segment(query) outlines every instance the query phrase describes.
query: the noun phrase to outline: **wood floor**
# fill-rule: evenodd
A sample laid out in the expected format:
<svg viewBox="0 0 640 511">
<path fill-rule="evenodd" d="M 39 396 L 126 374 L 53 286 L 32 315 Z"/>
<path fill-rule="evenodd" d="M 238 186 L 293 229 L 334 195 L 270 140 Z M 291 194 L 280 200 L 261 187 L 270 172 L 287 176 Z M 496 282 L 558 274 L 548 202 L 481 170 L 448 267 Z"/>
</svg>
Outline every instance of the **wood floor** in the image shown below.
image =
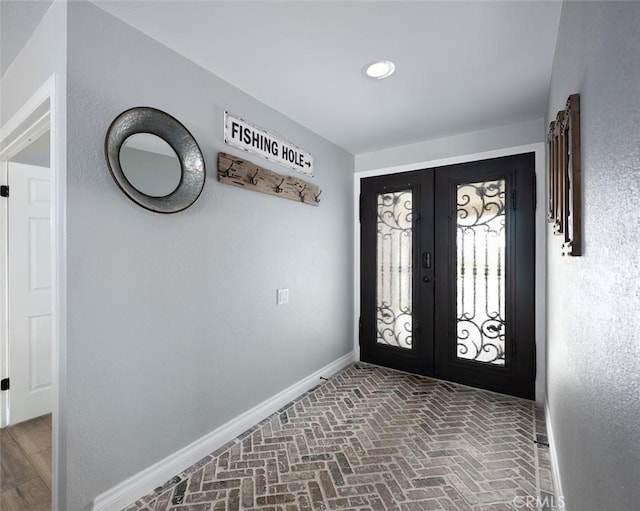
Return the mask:
<svg viewBox="0 0 640 511">
<path fill-rule="evenodd" d="M 0 510 L 5 511 L 49 511 L 51 507 L 51 441 L 52 437 L 51 422 L 51 415 L 47 415 L 0 430 Z"/>
</svg>

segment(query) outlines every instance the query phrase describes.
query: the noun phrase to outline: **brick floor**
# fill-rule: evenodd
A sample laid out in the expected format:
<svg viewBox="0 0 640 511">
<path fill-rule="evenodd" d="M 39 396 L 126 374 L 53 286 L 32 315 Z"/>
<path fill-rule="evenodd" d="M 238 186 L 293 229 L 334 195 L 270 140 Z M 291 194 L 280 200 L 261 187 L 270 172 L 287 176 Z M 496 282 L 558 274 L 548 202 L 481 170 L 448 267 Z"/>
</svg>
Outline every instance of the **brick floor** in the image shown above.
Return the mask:
<svg viewBox="0 0 640 511">
<path fill-rule="evenodd" d="M 532 402 L 357 362 L 285 407 L 236 439 L 169 481 L 162 487 L 128 507 L 125 511 L 176 510 L 187 511 L 252 510 L 294 511 L 343 509 L 415 511 L 432 510 L 488 511 L 528 509 L 553 509 L 550 500 L 553 493 L 543 414 Z"/>
</svg>

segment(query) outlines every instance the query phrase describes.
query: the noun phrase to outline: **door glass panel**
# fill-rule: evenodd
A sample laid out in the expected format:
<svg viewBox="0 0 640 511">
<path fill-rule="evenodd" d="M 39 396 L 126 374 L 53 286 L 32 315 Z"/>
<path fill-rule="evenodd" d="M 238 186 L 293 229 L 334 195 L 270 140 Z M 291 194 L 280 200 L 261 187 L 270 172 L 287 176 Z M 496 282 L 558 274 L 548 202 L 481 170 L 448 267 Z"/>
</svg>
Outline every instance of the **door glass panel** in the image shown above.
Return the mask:
<svg viewBox="0 0 640 511">
<path fill-rule="evenodd" d="M 505 254 L 506 238 L 505 179 L 461 184 L 457 186 L 457 214 L 456 237 L 457 263 L 457 358 L 498 365 L 505 365 Z"/>
<path fill-rule="evenodd" d="M 377 343 L 405 349 L 412 349 L 412 252 L 413 248 L 412 235 L 412 190 L 405 190 L 377 195 L 377 248 L 376 317 Z"/>
</svg>

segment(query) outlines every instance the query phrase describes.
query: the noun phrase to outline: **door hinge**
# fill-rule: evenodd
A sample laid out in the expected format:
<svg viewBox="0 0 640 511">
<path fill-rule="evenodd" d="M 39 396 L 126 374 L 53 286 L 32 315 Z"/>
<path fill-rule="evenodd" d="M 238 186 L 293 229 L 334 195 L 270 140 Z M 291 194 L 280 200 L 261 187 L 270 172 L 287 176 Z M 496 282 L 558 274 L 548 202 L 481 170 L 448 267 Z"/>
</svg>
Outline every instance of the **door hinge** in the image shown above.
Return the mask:
<svg viewBox="0 0 640 511">
<path fill-rule="evenodd" d="M 516 211 L 516 191 L 517 190 L 513 189 L 511 195 L 512 206 L 512 210 Z"/>
<path fill-rule="evenodd" d="M 0 381 L 0 391 L 6 391 L 10 389 L 10 380 L 9 378 L 5 378 Z"/>
<path fill-rule="evenodd" d="M 359 197 L 359 223 L 362 223 L 362 194 L 360 194 Z"/>
<path fill-rule="evenodd" d="M 9 197 L 9 186 L 7 185 L 3 185 L 1 186 L 0 187 L 0 196 L 3 197 Z"/>
<path fill-rule="evenodd" d="M 533 196 L 534 210 L 537 210 L 537 177 L 535 173 L 533 176 Z"/>
</svg>

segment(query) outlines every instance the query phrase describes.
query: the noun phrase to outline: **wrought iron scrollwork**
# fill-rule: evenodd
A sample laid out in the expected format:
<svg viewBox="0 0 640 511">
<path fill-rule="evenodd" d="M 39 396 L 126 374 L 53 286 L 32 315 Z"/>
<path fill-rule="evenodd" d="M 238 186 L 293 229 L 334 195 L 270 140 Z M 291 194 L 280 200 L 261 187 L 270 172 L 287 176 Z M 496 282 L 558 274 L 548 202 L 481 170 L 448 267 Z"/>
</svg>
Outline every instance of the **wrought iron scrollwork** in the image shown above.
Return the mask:
<svg viewBox="0 0 640 511">
<path fill-rule="evenodd" d="M 505 229 L 506 217 L 505 199 L 506 193 L 505 180 L 460 184 L 457 192 L 457 358 L 501 365 L 505 365 L 505 344 L 506 336 L 505 313 L 505 285 L 504 278 L 506 233 Z"/>
<path fill-rule="evenodd" d="M 411 189 L 391 193 L 379 194 L 377 204 L 377 291 L 376 314 L 377 343 L 411 350 L 412 345 L 412 228 L 413 218 Z"/>
<path fill-rule="evenodd" d="M 404 235 L 409 236 L 412 224 L 413 215 L 412 206 L 412 192 L 410 190 L 393 193 L 381 194 L 378 197 L 378 208 L 377 212 L 378 228 L 378 233 L 383 233 L 385 229 L 402 231 Z M 388 236 L 392 233 L 386 232 L 384 236 Z"/>
</svg>

